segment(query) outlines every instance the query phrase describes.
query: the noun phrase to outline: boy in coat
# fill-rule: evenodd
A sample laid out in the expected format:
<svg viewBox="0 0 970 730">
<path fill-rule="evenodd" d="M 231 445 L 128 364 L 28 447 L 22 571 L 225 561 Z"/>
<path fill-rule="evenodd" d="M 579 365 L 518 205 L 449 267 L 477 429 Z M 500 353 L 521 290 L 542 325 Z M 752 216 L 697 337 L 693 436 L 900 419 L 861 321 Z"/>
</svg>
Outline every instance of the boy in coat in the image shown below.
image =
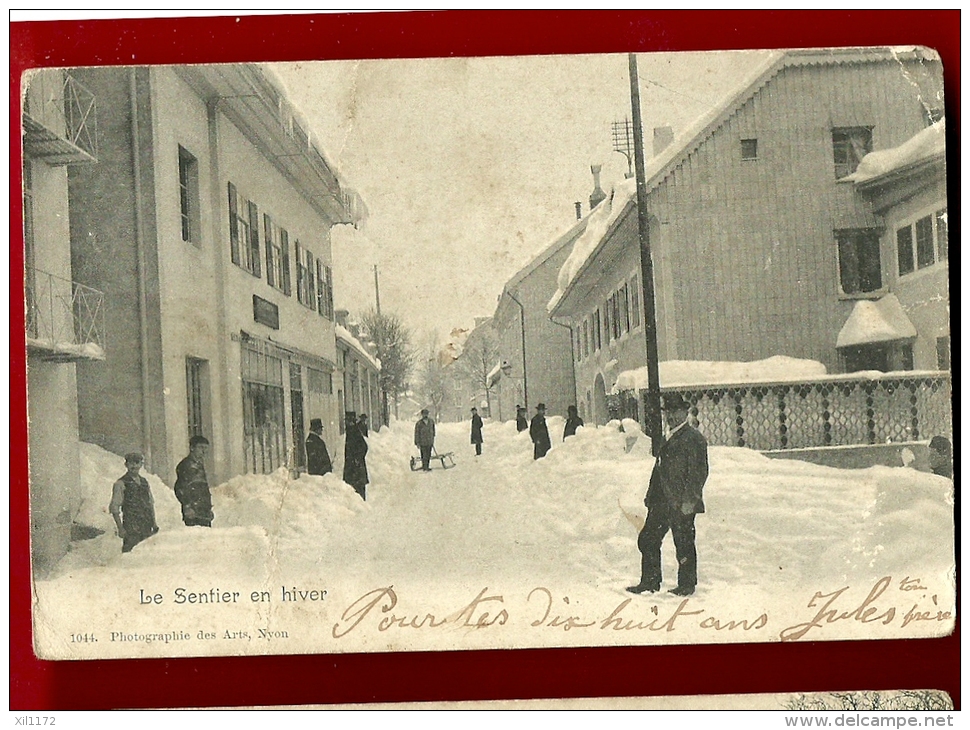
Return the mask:
<svg viewBox="0 0 970 730">
<path fill-rule="evenodd" d="M 125 456 L 126 473 L 114 483 L 109 509 L 117 527 L 117 534 L 123 539 L 122 552 L 130 552 L 135 545 L 158 532 L 154 507 L 153 496 L 147 481 L 139 472 L 145 462 L 141 453 L 133 452 Z"/>
<path fill-rule="evenodd" d="M 177 479 L 174 487 L 175 495 L 181 504 L 183 521 L 186 526 L 199 526 L 210 527 L 214 518 L 210 490 L 207 480 L 204 462 L 209 443 L 205 437 L 197 435 L 190 438 L 190 454 L 178 464 L 176 469 Z"/>
<path fill-rule="evenodd" d="M 427 472 L 431 472 L 430 463 L 431 455 L 434 444 L 435 434 L 435 423 L 429 416 L 429 412 L 426 408 L 421 410 L 421 418 L 416 422 L 414 432 L 414 443 L 419 449 L 421 454 L 422 470 Z"/>
</svg>

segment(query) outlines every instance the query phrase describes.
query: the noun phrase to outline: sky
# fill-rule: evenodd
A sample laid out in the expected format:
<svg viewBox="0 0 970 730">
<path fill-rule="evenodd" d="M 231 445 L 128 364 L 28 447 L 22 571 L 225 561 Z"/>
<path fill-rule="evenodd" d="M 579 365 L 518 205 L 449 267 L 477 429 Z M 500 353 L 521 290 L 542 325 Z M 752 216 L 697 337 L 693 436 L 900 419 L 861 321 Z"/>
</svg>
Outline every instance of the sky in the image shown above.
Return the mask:
<svg viewBox="0 0 970 730">
<path fill-rule="evenodd" d="M 395 313 L 422 339 L 435 332 L 445 340 L 452 329 L 472 327 L 476 317 L 492 315 L 505 282 L 575 222 L 575 201 L 587 215 L 593 182 L 590 165 L 602 164 L 601 185 L 607 192 L 627 172 L 627 157 L 612 150 L 611 122 L 632 118 L 627 55 L 595 55 L 342 61 L 270 64 L 347 186 L 360 192 L 370 213 L 363 227 L 337 226 L 332 232 L 336 305 L 355 314 L 375 306 L 374 265 L 379 269 L 381 310 Z M 638 54 L 641 105 L 648 156 L 654 127 L 670 125 L 676 134 L 713 106 L 749 70 L 764 60 L 765 51 Z"/>
</svg>

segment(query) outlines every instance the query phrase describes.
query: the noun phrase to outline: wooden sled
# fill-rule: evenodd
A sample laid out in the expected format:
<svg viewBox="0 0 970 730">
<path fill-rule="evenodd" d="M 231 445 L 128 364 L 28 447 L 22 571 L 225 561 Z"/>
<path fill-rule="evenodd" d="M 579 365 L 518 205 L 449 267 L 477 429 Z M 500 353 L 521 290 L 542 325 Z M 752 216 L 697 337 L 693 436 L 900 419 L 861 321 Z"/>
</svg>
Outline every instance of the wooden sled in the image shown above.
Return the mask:
<svg viewBox="0 0 970 730">
<path fill-rule="evenodd" d="M 447 452 L 439 455 L 433 447 L 431 458 L 429 465 L 437 461 L 440 463 L 440 467 L 444 469 L 448 469 L 456 466 L 452 452 Z M 420 456 L 410 456 L 410 471 L 421 471 L 422 465 Z"/>
</svg>

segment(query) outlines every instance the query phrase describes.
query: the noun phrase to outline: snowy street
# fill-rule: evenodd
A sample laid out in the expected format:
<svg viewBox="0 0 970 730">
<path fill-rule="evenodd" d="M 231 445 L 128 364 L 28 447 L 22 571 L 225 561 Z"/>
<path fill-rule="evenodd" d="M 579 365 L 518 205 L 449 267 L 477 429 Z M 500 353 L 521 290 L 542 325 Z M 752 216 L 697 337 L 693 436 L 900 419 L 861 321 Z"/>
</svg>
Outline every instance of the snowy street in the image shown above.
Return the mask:
<svg viewBox="0 0 970 730">
<path fill-rule="evenodd" d="M 562 418 L 548 419 L 554 448 L 543 460 L 533 461 L 528 432 L 516 433 L 513 423 L 486 423 L 484 454 L 475 458 L 465 423 L 438 425 L 437 452 L 455 452 L 455 468 L 410 472 L 412 425 L 404 422 L 369 436 L 367 503 L 335 475 L 290 480 L 284 470 L 272 475 L 237 477 L 213 489 L 215 519 L 212 529 L 183 527 L 172 489 L 150 476 L 161 532 L 123 556 L 106 508 L 112 482 L 123 471 L 120 458 L 83 444 L 86 499 L 81 516 L 106 534 L 75 544 L 50 581 L 37 582 L 37 593 L 46 598 L 37 629 L 59 635 L 77 620 L 67 596 L 86 596 L 82 604 L 103 605 L 106 626 L 123 633 L 184 625 L 188 635 L 200 630 L 280 633 L 272 649 L 251 639 L 232 648 L 241 652 L 282 652 L 476 648 L 513 644 L 527 646 L 710 641 L 777 641 L 783 630 L 812 618 L 822 605 L 807 606 L 816 591 L 826 596 L 845 588 L 831 602 L 848 617 L 807 629 L 809 639 L 846 638 L 865 628 L 867 636 L 896 636 L 908 611 L 933 617 L 907 621 L 906 635 L 937 635 L 950 629 L 953 598 L 952 484 L 946 479 L 904 467 L 842 470 L 786 460 L 771 460 L 746 449 L 715 447 L 710 450 L 711 475 L 704 492 L 708 512 L 696 518 L 700 584 L 687 603 L 665 592 L 676 583 L 676 563 L 669 534 L 663 550 L 665 587 L 656 595 L 632 596 L 623 590 L 640 578 L 636 537 L 645 515 L 643 500 L 652 463 L 648 441 L 632 422 L 583 429 L 562 443 Z M 655 623 L 653 629 L 619 633 L 598 629 L 619 607 L 623 618 Z M 205 643 L 185 641 L 167 648 L 177 655 L 228 652 L 223 638 Z M 419 622 L 429 614 L 442 628 L 379 628 L 380 618 Z M 719 621 L 747 621 L 747 628 L 716 634 L 697 625 L 707 617 Z M 849 615 L 867 599 L 886 624 Z M 468 628 L 485 610 L 493 621 L 503 609 L 507 619 L 483 630 Z M 556 615 L 575 618 L 573 631 L 550 625 Z M 455 617 L 479 595 L 489 599 L 458 621 Z M 99 650 L 138 651 L 130 643 L 117 640 Z M 663 623 L 677 611 L 683 614 L 674 634 Z M 212 588 L 225 599 L 212 607 Z"/>
</svg>

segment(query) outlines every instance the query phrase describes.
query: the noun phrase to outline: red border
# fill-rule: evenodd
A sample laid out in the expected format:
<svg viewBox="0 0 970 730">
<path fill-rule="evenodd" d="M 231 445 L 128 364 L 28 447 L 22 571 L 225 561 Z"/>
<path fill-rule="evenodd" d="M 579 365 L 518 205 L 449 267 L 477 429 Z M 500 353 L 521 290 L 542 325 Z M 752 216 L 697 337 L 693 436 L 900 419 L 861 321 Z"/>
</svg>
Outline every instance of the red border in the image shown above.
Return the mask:
<svg viewBox="0 0 970 730">
<path fill-rule="evenodd" d="M 457 11 L 10 23 L 11 234 L 11 385 L 10 708 L 20 710 L 186 707 L 505 698 L 581 697 L 922 688 L 949 691 L 959 709 L 959 632 L 940 640 L 654 647 L 203 659 L 58 662 L 38 661 L 32 653 L 28 546 L 25 366 L 21 286 L 22 248 L 19 131 L 19 77 L 29 66 L 142 64 L 355 58 L 496 55 L 918 44 L 937 48 L 944 60 L 951 134 L 952 169 L 958 169 L 960 11 Z M 950 196 L 958 198 L 959 176 L 952 176 Z"/>
</svg>

